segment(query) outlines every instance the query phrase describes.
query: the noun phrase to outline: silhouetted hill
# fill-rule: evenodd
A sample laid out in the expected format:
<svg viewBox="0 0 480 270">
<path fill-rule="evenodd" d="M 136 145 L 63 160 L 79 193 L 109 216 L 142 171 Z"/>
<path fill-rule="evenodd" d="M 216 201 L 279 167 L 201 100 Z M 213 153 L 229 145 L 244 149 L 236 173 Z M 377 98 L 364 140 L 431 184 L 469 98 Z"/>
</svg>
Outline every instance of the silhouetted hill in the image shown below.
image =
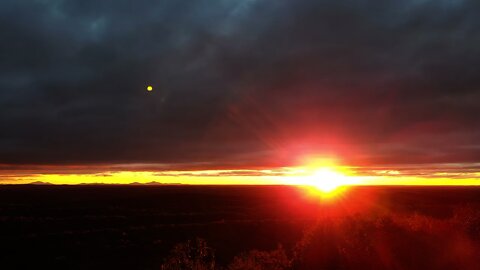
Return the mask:
<svg viewBox="0 0 480 270">
<path fill-rule="evenodd" d="M 54 184 L 47 182 L 39 181 L 35 181 L 27 184 L 28 185 L 54 185 Z"/>
</svg>

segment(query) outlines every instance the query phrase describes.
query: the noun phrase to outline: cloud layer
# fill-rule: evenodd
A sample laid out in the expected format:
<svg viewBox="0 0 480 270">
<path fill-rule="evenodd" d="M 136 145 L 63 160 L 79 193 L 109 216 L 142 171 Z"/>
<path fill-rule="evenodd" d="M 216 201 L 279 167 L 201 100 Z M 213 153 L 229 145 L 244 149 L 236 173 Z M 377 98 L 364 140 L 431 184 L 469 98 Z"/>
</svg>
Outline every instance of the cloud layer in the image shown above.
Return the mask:
<svg viewBox="0 0 480 270">
<path fill-rule="evenodd" d="M 206 167 L 245 168 L 289 165 L 300 155 L 336 155 L 349 164 L 362 165 L 425 163 L 468 163 L 480 160 L 480 25 L 478 1 L 286 1 L 209 1 L 77 1 L 55 0 L 20 1 L 6 0 L 0 4 L 0 30 L 3 34 L 0 53 L 0 164 L 117 164 L 140 163 L 173 164 L 202 164 Z M 150 94 L 145 91 L 146 84 L 156 88 Z"/>
</svg>

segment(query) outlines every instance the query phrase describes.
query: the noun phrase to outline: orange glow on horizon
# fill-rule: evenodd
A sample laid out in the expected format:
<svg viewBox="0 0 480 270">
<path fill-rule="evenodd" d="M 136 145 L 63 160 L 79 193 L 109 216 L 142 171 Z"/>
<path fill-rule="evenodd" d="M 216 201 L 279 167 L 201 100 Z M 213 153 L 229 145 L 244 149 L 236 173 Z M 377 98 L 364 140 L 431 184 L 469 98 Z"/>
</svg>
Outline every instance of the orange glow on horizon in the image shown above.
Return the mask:
<svg viewBox="0 0 480 270">
<path fill-rule="evenodd" d="M 97 172 L 88 173 L 89 169 L 80 167 L 75 169 L 79 173 L 70 173 L 67 166 L 62 173 L 48 171 L 61 171 L 61 167 L 47 167 L 44 171 L 40 168 L 28 170 L 10 170 L 0 171 L 0 184 L 24 184 L 34 182 L 45 182 L 55 184 L 119 184 L 144 183 L 206 185 L 288 185 L 312 187 L 326 196 L 334 196 L 337 191 L 344 190 L 347 186 L 366 185 L 458 186 L 480 186 L 480 172 L 471 172 L 463 174 L 451 175 L 441 171 L 435 171 L 428 174 L 422 173 L 417 175 L 405 174 L 394 169 L 385 171 L 385 169 L 368 171 L 367 168 L 358 168 L 340 165 L 337 159 L 331 158 L 304 158 L 298 166 L 267 169 L 238 169 L 179 171 L 143 171 L 107 170 L 99 168 Z"/>
</svg>

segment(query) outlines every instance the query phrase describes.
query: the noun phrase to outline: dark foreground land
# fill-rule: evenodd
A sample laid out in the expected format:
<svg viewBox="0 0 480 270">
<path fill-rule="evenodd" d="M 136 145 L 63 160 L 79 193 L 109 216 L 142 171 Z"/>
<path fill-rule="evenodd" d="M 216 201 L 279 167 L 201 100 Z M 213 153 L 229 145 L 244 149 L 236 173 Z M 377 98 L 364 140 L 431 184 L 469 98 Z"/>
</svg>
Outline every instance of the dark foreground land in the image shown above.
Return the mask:
<svg viewBox="0 0 480 270">
<path fill-rule="evenodd" d="M 299 188 L 276 186 L 225 186 L 26 186 L 0 186 L 0 269 L 313 269 L 480 269 L 480 189 L 468 187 L 359 187 L 351 189 L 332 201 L 325 202 L 318 198 L 306 196 Z"/>
</svg>

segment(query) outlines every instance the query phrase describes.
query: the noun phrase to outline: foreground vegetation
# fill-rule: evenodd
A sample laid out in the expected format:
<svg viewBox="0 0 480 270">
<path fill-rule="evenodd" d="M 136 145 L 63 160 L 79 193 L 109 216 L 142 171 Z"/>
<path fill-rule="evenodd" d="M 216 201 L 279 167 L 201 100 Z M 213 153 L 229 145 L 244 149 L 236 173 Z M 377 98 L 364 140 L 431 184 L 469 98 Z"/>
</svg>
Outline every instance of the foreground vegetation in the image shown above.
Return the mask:
<svg viewBox="0 0 480 270">
<path fill-rule="evenodd" d="M 280 244 L 276 249 L 268 251 L 253 250 L 236 255 L 229 264 L 223 266 L 216 263 L 214 250 L 201 238 L 177 244 L 165 260 L 161 268 L 163 270 L 189 269 L 196 270 L 212 270 L 216 269 L 237 270 L 261 270 L 312 269 L 473 269 L 480 269 L 480 210 L 469 206 L 456 208 L 452 217 L 442 219 L 419 214 L 404 215 L 385 212 L 381 213 L 357 214 L 343 217 L 326 215 L 318 219 L 315 224 L 305 231 L 303 237 L 288 251 Z"/>
</svg>

